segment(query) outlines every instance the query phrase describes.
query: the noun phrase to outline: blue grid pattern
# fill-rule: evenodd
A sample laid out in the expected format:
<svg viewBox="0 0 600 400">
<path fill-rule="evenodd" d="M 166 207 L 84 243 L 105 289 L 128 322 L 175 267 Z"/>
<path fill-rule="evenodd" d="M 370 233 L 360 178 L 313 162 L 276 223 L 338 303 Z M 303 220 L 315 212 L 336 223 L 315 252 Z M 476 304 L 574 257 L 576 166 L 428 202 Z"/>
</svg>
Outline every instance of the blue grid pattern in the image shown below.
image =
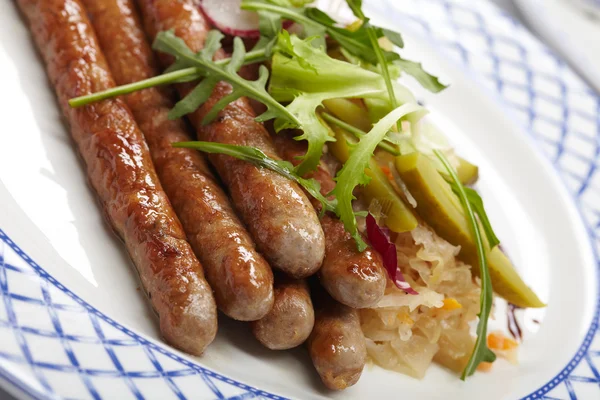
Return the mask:
<svg viewBox="0 0 600 400">
<path fill-rule="evenodd" d="M 0 374 L 34 398 L 48 399 L 57 397 L 93 399 L 110 398 L 151 398 L 209 398 L 234 400 L 249 399 L 272 399 L 279 400 L 283 398 L 233 380 L 174 354 L 165 347 L 149 341 L 104 315 L 60 284 L 17 246 L 4 232 L 0 229 L 0 293 L 2 300 L 0 307 Z M 31 376 L 16 375 L 15 371 L 23 370 L 23 364 L 30 367 Z M 124 383 L 123 387 L 115 386 L 115 380 Z M 68 324 L 75 319 L 77 324 Z"/>
<path fill-rule="evenodd" d="M 600 7 L 600 0 L 586 0 L 589 5 L 597 7 Z"/>
<path fill-rule="evenodd" d="M 487 86 L 498 93 L 553 163 L 573 196 L 580 210 L 590 235 L 600 268 L 600 97 L 587 86 L 566 64 L 535 38 L 515 20 L 487 1 L 449 0 L 411 0 L 409 7 L 405 1 L 390 1 L 370 2 L 370 12 L 402 24 L 404 30 L 420 35 L 432 41 L 453 58 L 477 72 Z M 583 399 L 600 397 L 600 335 L 598 331 L 600 298 L 593 322 L 579 350 L 570 363 L 547 384 L 528 395 L 525 399 Z"/>
<path fill-rule="evenodd" d="M 139 398 L 171 398 L 202 397 L 222 399 L 281 398 L 223 376 L 176 355 L 163 346 L 149 341 L 107 317 L 72 293 L 26 255 L 4 232 L 0 231 L 0 375 L 34 398 Z M 598 254 L 600 245 L 600 100 L 568 67 L 513 20 L 486 1 L 450 0 L 411 0 L 409 7 L 401 8 L 403 1 L 388 0 L 368 3 L 371 13 L 384 15 L 402 23 L 405 29 L 430 38 L 449 54 L 479 73 L 489 87 L 498 92 L 556 166 L 579 205 Z M 574 359 L 549 383 L 529 395 L 528 399 L 571 399 L 596 398 L 600 387 L 600 335 L 596 335 L 598 317 L 597 312 L 593 324 Z"/>
</svg>

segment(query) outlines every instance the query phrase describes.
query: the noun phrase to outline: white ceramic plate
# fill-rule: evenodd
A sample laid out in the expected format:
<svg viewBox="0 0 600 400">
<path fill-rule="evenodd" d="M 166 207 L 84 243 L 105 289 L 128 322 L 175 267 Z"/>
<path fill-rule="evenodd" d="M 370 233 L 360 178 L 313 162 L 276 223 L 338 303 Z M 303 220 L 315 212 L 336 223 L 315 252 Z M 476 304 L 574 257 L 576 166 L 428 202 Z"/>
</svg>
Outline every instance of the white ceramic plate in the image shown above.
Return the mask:
<svg viewBox="0 0 600 400">
<path fill-rule="evenodd" d="M 458 149 L 481 166 L 480 188 L 505 246 L 524 277 L 549 305 L 545 311 L 525 315 L 527 332 L 518 367 L 499 361 L 491 374 L 477 374 L 466 382 L 434 365 L 422 381 L 368 366 L 358 384 L 341 394 L 324 391 L 303 349 L 281 353 L 267 352 L 254 341 L 244 324 L 222 320 L 218 339 L 201 359 L 191 358 L 161 343 L 154 320 L 124 249 L 105 224 L 58 111 L 54 97 L 27 32 L 12 2 L 0 3 L 0 109 L 4 110 L 0 150 L 0 373 L 7 390 L 19 397 L 50 398 L 283 398 L 426 398 L 430 399 L 531 398 L 599 398 L 600 341 L 595 336 L 598 318 L 598 239 L 600 224 L 600 174 L 596 170 L 600 148 L 600 100 L 563 64 L 519 26 L 486 1 L 446 0 L 371 1 L 366 4 L 368 13 L 378 22 L 406 32 L 407 53 L 452 83 L 452 88 L 435 97 L 416 89 Z M 498 309 L 496 325 L 504 324 L 502 310 Z"/>
</svg>

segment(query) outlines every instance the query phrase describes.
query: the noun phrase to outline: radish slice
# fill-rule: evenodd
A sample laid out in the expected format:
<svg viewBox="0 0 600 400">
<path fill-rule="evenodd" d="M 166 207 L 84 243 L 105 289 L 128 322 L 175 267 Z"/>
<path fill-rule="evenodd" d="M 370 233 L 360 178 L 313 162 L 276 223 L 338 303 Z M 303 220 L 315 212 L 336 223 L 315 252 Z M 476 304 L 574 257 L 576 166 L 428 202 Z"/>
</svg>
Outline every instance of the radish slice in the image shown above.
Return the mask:
<svg viewBox="0 0 600 400">
<path fill-rule="evenodd" d="M 204 14 L 212 25 L 226 34 L 234 36 L 239 36 L 245 38 L 257 38 L 260 36 L 259 29 L 259 18 L 256 12 L 241 10 L 241 0 L 202 0 L 200 7 Z"/>
</svg>

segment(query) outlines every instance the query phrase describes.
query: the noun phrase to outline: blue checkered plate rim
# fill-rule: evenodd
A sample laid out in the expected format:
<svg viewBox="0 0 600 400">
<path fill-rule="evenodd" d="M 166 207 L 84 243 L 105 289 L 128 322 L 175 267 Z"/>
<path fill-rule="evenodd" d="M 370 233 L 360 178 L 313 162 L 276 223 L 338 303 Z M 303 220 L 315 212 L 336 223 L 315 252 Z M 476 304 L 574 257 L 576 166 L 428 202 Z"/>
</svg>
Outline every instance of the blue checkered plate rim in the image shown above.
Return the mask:
<svg viewBox="0 0 600 400">
<path fill-rule="evenodd" d="M 372 1 L 366 3 L 368 12 L 401 22 L 408 32 L 426 38 L 457 62 L 477 73 L 484 84 L 512 109 L 514 115 L 551 161 L 573 196 L 583 218 L 595 251 L 596 264 L 600 266 L 600 176 L 598 169 L 600 151 L 600 97 L 575 75 L 568 65 L 538 41 L 516 21 L 487 1 L 449 0 L 414 0 L 409 2 L 390 0 Z M 165 346 L 146 339 L 97 310 L 59 282 L 32 259 L 0 228 L 0 293 L 5 314 L 0 320 L 0 330 L 11 333 L 19 354 L 0 351 L 0 375 L 16 392 L 35 398 L 57 398 L 48 377 L 50 373 L 77 374 L 85 391 L 88 398 L 109 398 L 95 380 L 112 375 L 122 378 L 125 390 L 136 398 L 147 398 L 147 390 L 136 385 L 135 378 L 150 377 L 162 378 L 174 396 L 180 398 L 192 397 L 199 384 L 216 398 L 261 398 L 278 399 L 282 398 L 229 378 L 182 357 Z M 596 307 L 592 323 L 574 357 L 553 379 L 524 398 L 559 398 L 582 399 L 592 393 L 600 394 L 600 342 L 596 340 L 599 308 Z M 65 350 L 66 362 L 59 364 L 36 360 L 27 344 L 28 334 L 59 341 Z M 94 344 L 104 350 L 113 364 L 114 372 L 85 367 L 79 363 L 72 348 L 79 343 Z M 18 301 L 45 307 L 51 322 L 52 330 L 22 327 L 13 303 Z M 114 348 L 139 347 L 153 367 L 153 371 L 140 373 L 127 368 L 117 356 Z M 93 338 L 69 334 L 58 314 L 63 311 L 79 313 L 79 318 L 88 319 L 93 329 Z M 27 284 L 36 286 L 42 293 L 42 300 L 12 293 L 11 288 L 14 274 L 27 277 Z M 580 376 L 573 372 L 580 363 L 586 363 L 592 376 Z M 30 373 L 24 375 L 8 367 L 8 362 L 28 366 Z M 586 153 L 572 142 L 586 143 Z M 553 107 L 537 107 L 540 101 Z M 585 395 L 578 390 L 585 384 Z"/>
</svg>

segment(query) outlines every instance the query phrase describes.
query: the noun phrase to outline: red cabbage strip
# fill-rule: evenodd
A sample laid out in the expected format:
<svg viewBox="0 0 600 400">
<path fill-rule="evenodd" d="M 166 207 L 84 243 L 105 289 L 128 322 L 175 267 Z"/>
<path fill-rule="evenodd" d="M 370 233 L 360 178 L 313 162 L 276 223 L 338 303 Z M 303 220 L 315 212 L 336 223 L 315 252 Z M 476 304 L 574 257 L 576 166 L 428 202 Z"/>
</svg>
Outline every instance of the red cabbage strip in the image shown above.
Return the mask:
<svg viewBox="0 0 600 400">
<path fill-rule="evenodd" d="M 410 284 L 405 280 L 402 273 L 398 267 L 396 246 L 390 239 L 390 234 L 389 229 L 379 226 L 373 216 L 369 213 L 366 218 L 367 234 L 369 240 L 372 246 L 382 257 L 384 265 L 390 278 L 398 288 L 411 295 L 418 295 L 418 292 L 411 288 Z"/>
</svg>

